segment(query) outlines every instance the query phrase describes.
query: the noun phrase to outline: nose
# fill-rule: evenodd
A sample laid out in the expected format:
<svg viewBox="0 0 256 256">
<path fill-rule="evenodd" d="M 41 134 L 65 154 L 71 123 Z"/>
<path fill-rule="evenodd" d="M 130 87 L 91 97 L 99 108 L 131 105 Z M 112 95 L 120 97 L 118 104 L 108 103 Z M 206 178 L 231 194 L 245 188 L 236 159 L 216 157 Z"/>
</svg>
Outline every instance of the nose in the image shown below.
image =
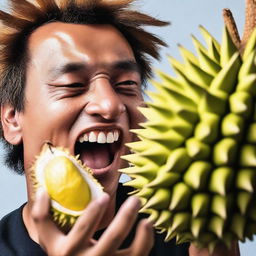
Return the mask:
<svg viewBox="0 0 256 256">
<path fill-rule="evenodd" d="M 107 120 L 114 120 L 118 118 L 124 111 L 125 113 L 125 106 L 121 100 L 119 96 L 112 86 L 108 79 L 104 78 L 99 78 L 92 82 L 89 94 L 89 100 L 85 108 L 86 113 L 90 115 L 97 115 L 102 117 Z"/>
</svg>

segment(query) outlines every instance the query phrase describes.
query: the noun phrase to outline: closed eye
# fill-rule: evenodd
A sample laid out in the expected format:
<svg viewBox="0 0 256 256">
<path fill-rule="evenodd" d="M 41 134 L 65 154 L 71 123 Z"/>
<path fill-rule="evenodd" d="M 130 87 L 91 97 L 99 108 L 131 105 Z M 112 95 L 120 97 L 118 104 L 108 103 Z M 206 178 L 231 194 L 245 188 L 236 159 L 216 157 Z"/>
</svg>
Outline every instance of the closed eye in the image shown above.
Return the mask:
<svg viewBox="0 0 256 256">
<path fill-rule="evenodd" d="M 79 88 L 84 87 L 84 84 L 82 83 L 70 83 L 72 84 L 63 85 L 61 86 L 66 87 L 75 88 Z"/>
<path fill-rule="evenodd" d="M 130 80 L 125 80 L 127 81 L 123 81 L 116 84 L 116 86 L 121 85 L 138 85 L 138 83 L 134 81 Z"/>
</svg>

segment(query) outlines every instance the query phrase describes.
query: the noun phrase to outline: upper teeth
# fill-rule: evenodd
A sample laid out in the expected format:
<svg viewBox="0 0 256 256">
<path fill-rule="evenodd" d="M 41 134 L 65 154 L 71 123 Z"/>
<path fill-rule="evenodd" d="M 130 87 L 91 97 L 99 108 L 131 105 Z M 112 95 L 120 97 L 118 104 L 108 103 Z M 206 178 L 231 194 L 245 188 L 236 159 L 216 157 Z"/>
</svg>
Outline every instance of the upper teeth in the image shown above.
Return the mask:
<svg viewBox="0 0 256 256">
<path fill-rule="evenodd" d="M 103 144 L 104 143 L 113 143 L 119 139 L 119 131 L 117 130 L 113 130 L 115 131 L 92 131 L 84 134 L 79 137 L 79 141 L 80 143 L 87 142 L 95 142 Z"/>
</svg>

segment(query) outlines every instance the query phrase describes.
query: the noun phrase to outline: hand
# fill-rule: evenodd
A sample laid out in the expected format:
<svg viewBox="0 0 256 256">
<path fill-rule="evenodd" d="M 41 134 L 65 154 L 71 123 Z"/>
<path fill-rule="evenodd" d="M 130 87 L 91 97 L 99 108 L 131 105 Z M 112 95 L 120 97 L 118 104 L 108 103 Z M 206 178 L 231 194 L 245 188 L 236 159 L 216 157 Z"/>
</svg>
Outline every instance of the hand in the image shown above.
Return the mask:
<svg viewBox="0 0 256 256">
<path fill-rule="evenodd" d="M 189 250 L 189 256 L 240 256 L 239 247 L 237 242 L 233 242 L 233 243 L 230 250 L 229 250 L 224 246 L 217 246 L 212 254 L 210 254 L 208 250 L 204 248 L 205 249 L 200 249 L 198 248 L 193 244 L 190 245 Z"/>
<path fill-rule="evenodd" d="M 134 197 L 130 197 L 122 206 L 116 216 L 102 235 L 100 239 L 97 241 L 92 238 L 100 222 L 103 218 L 109 202 L 109 197 L 106 193 L 100 198 L 89 204 L 89 205 L 83 215 L 79 217 L 75 224 L 68 234 L 63 234 L 56 226 L 51 219 L 49 214 L 50 200 L 46 192 L 41 192 L 37 197 L 32 209 L 32 217 L 37 228 L 39 242 L 42 248 L 47 252 L 48 256 L 144 256 L 148 255 L 153 245 L 153 233 L 152 224 L 146 220 L 141 221 L 137 228 L 136 235 L 130 247 L 123 250 L 118 250 L 118 248 L 122 243 L 130 231 L 136 219 L 140 205 L 139 200 Z"/>
</svg>

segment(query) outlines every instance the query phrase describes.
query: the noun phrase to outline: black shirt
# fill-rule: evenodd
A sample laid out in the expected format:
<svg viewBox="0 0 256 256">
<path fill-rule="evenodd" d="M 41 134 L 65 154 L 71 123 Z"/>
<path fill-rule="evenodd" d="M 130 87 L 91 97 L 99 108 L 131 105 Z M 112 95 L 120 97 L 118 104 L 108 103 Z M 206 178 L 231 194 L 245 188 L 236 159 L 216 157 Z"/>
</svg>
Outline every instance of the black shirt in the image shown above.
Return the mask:
<svg viewBox="0 0 256 256">
<path fill-rule="evenodd" d="M 0 256 L 47 256 L 40 246 L 32 240 L 29 236 L 24 224 L 22 217 L 22 212 L 24 205 L 10 213 L 3 218 L 0 222 Z M 176 245 L 174 241 L 163 243 L 165 234 L 155 234 L 155 244 L 149 256 L 188 256 L 188 244 Z M 120 205 L 124 202 L 127 197 L 127 193 L 129 189 L 120 185 L 118 189 L 117 196 L 117 209 L 119 209 Z M 126 248 L 133 240 L 136 229 L 135 226 L 132 231 L 127 238 L 123 244 L 121 248 Z M 99 238 L 103 231 L 96 233 L 95 238 Z M 140 215 L 139 219 L 142 217 Z"/>
</svg>

